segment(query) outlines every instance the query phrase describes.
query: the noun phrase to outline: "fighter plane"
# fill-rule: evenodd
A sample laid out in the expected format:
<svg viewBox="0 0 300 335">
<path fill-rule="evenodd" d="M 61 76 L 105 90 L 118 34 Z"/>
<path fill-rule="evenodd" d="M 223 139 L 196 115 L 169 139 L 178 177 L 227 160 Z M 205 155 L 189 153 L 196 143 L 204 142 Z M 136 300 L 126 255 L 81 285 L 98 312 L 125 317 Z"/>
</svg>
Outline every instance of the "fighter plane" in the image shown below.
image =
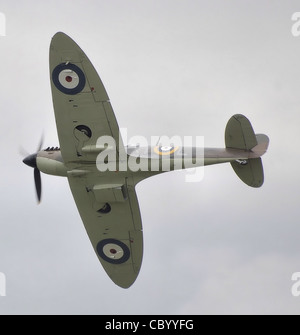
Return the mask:
<svg viewBox="0 0 300 335">
<path fill-rule="evenodd" d="M 163 163 L 167 157 L 170 163 L 170 170 L 182 169 L 195 166 L 196 148 L 190 149 L 173 145 L 157 145 L 152 147 L 124 146 L 118 125 L 109 98 L 100 78 L 87 56 L 73 40 L 61 31 L 53 36 L 50 46 L 50 78 L 54 110 L 60 147 L 51 147 L 41 150 L 41 143 L 37 152 L 26 157 L 23 162 L 34 169 L 34 176 L 38 202 L 41 198 L 41 181 L 40 172 L 52 175 L 67 177 L 72 193 L 88 235 L 96 254 L 104 269 L 115 284 L 123 288 L 129 288 L 135 281 L 141 268 L 143 252 L 143 244 L 142 221 L 135 186 L 144 179 L 164 172 Z M 225 148 L 203 148 L 203 154 L 198 165 L 207 165 L 225 163 L 230 163 L 238 176 L 243 182 L 252 187 L 259 187 L 265 182 L 261 157 L 267 151 L 269 140 L 267 135 L 255 134 L 249 120 L 240 113 L 231 117 L 225 129 Z M 131 158 L 142 160 L 148 167 L 156 161 L 156 169 L 125 169 L 126 164 Z M 105 169 L 106 164 L 115 168 Z M 176 163 L 185 161 L 185 165 Z"/>
</svg>

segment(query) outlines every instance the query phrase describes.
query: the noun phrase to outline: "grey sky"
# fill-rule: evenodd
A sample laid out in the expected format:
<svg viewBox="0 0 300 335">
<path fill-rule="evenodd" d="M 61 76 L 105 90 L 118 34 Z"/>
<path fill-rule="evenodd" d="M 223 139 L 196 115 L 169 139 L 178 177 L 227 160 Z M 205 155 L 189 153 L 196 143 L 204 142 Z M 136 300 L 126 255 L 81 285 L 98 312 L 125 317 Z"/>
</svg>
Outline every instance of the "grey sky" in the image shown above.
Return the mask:
<svg viewBox="0 0 300 335">
<path fill-rule="evenodd" d="M 0 314 L 61 314 L 194 314 L 227 313 L 300 314 L 300 299 L 291 295 L 292 273 L 300 271 L 299 217 L 300 183 L 298 146 L 300 142 L 300 94 L 300 38 L 291 35 L 292 13 L 300 11 L 299 1 L 220 1 L 173 0 L 145 1 L 141 0 L 87 1 L 20 1 L 1 1 L 0 10 L 6 17 L 6 37 L 0 37 L 0 101 L 2 121 L 0 140 L 2 144 L 0 234 L 0 271 L 7 276 L 7 297 L 0 297 Z M 143 263 L 139 278 L 129 290 L 123 290 L 114 285 L 101 267 L 85 232 L 66 179 L 43 175 L 43 202 L 36 206 L 32 170 L 25 166 L 19 153 L 20 144 L 29 152 L 35 151 L 42 133 L 46 134 L 44 147 L 58 145 L 49 79 L 48 56 L 51 37 L 58 31 L 63 31 L 75 40 L 87 54 L 97 70 L 108 92 L 120 127 L 128 129 L 129 136 L 179 135 L 204 136 L 206 146 L 224 147 L 224 131 L 227 121 L 233 114 L 242 113 L 248 117 L 257 133 L 266 133 L 270 138 L 270 147 L 263 159 L 266 181 L 261 189 L 250 189 L 239 180 L 229 165 L 205 167 L 205 177 L 201 183 L 186 183 L 183 171 L 165 174 L 143 181 L 137 188 L 143 221 L 145 246 Z"/>
</svg>

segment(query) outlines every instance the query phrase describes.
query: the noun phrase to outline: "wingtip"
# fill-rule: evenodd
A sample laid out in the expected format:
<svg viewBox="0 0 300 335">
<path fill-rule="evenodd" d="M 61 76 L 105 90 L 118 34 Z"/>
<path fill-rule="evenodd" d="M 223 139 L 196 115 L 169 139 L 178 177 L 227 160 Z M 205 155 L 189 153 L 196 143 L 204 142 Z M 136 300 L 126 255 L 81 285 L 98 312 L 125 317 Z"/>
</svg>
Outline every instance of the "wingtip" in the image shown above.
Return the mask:
<svg viewBox="0 0 300 335">
<path fill-rule="evenodd" d="M 67 43 L 65 42 L 70 41 L 74 42 L 73 40 L 70 36 L 63 32 L 59 31 L 60 32 L 55 33 L 52 38 L 51 43 L 52 44 L 58 44 L 56 43 L 62 44 Z"/>
<path fill-rule="evenodd" d="M 122 277 L 123 278 L 117 277 L 117 278 L 110 276 L 110 278 L 114 283 L 117 286 L 123 289 L 129 289 L 135 282 L 137 278 L 137 275 L 135 275 L 134 278 L 126 279 Z"/>
<path fill-rule="evenodd" d="M 52 37 L 50 45 L 50 51 L 53 50 L 58 50 L 59 52 L 63 50 L 74 50 L 78 51 L 81 49 L 80 48 L 74 40 L 64 32 L 58 32 Z"/>
<path fill-rule="evenodd" d="M 68 35 L 63 32 L 59 31 L 53 35 L 52 39 L 54 39 L 60 37 L 70 37 Z"/>
</svg>

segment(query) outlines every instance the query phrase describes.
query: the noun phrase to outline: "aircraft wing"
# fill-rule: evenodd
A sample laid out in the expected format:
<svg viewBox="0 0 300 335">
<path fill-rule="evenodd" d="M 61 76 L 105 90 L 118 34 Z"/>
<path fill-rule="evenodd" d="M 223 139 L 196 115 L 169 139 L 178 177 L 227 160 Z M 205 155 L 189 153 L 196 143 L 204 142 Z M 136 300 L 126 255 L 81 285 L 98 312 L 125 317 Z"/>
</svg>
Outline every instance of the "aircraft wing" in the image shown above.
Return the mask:
<svg viewBox="0 0 300 335">
<path fill-rule="evenodd" d="M 69 183 L 78 209 L 92 244 L 99 259 L 105 270 L 111 279 L 120 287 L 127 288 L 132 285 L 138 275 L 142 263 L 143 245 L 142 225 L 138 202 L 134 187 L 129 185 L 105 185 L 99 184 L 89 188 L 93 181 L 94 177 L 90 176 L 87 179 L 74 176 L 69 177 Z"/>
<path fill-rule="evenodd" d="M 52 39 L 50 47 L 50 72 L 52 95 L 59 141 L 61 146 L 61 151 L 64 163 L 85 161 L 88 154 L 95 148 L 98 138 L 102 136 L 110 136 L 115 139 L 117 149 L 125 150 L 119 132 L 119 128 L 106 91 L 97 73 L 89 59 L 76 43 L 69 37 L 63 33 L 59 32 Z"/>
<path fill-rule="evenodd" d="M 97 255 L 106 272 L 116 284 L 124 288 L 129 287 L 135 280 L 142 264 L 143 245 L 142 226 L 138 202 L 133 182 L 123 173 L 98 171 L 96 167 L 97 139 L 102 136 L 111 136 L 116 142 L 117 150 L 124 150 L 123 144 L 119 132 L 119 128 L 106 91 L 95 69 L 85 54 L 73 40 L 63 33 L 58 33 L 53 37 L 50 47 L 50 74 L 52 94 L 56 122 L 62 157 L 68 171 L 68 179 L 72 192 L 75 201 L 87 232 Z"/>
</svg>

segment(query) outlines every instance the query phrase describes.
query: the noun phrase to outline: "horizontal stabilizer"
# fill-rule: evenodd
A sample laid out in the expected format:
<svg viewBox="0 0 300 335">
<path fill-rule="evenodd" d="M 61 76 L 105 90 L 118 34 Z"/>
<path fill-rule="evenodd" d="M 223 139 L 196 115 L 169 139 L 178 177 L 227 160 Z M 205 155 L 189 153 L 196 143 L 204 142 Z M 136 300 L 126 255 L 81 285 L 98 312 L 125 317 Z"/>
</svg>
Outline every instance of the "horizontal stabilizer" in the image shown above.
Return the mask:
<svg viewBox="0 0 300 335">
<path fill-rule="evenodd" d="M 251 159 L 247 160 L 247 164 L 241 164 L 237 161 L 231 162 L 231 164 L 234 170 L 238 176 L 243 182 L 249 186 L 257 188 L 263 185 L 264 179 L 264 175 L 262 162 L 261 158 L 253 158 L 255 159 Z"/>
</svg>

